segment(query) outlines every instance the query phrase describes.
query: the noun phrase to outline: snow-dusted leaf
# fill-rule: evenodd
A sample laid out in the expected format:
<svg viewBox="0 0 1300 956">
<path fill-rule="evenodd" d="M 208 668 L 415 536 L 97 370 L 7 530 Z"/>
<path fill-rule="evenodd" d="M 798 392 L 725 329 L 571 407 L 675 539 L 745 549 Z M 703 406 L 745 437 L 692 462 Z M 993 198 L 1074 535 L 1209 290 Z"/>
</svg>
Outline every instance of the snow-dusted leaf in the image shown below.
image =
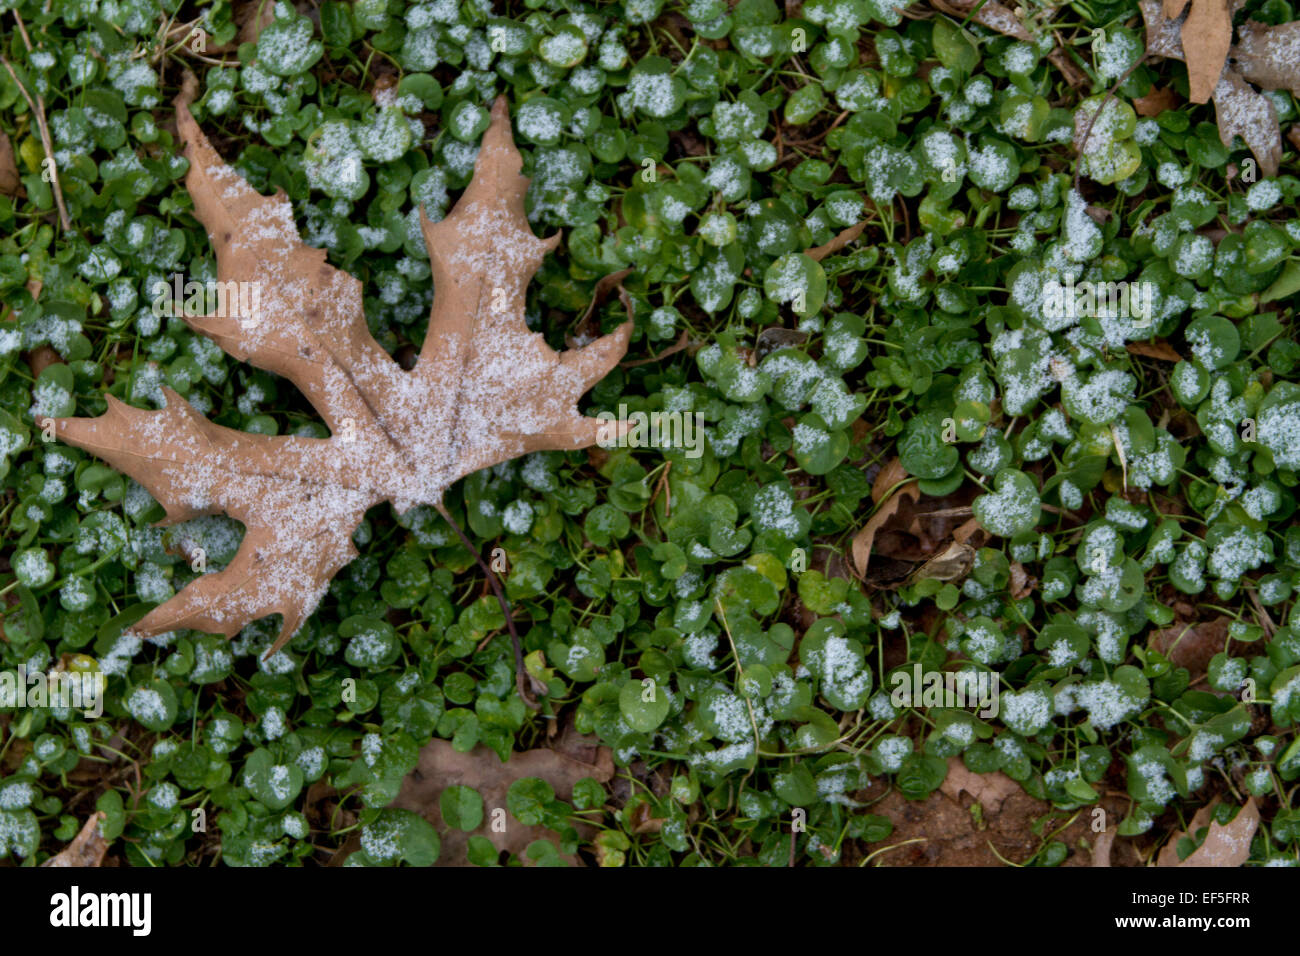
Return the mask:
<svg viewBox="0 0 1300 956">
<path fill-rule="evenodd" d="M 252 620 L 280 613 L 284 622 L 273 651 L 288 641 L 317 606 L 333 575 L 356 555 L 350 536 L 370 506 L 389 500 L 401 513 L 420 503 L 435 505 L 458 478 L 532 451 L 578 449 L 596 443 L 604 423 L 578 413 L 576 403 L 625 353 L 632 322 L 580 349 L 558 354 L 524 324 L 526 286 L 560 236 L 538 240 L 524 218 L 525 179 L 503 97 L 494 105 L 470 185 L 448 217 L 435 224 L 420 215 L 435 285 L 430 325 L 418 362 L 408 373 L 373 339 L 366 325 L 360 281 L 326 263 L 326 253 L 301 242 L 286 196 L 262 197 L 221 159 L 200 131 L 183 96 L 177 103 L 177 123 L 190 165 L 186 183 L 216 251 L 219 283 L 249 283 L 260 292 L 258 314 L 186 316 L 184 321 L 233 356 L 290 379 L 317 409 L 333 434 L 329 439 L 249 434 L 213 424 L 169 388 L 161 411 L 138 410 L 108 395 L 108 411 L 97 419 L 55 418 L 61 439 L 92 452 L 138 480 L 167 510 L 166 524 L 223 511 L 244 523 L 248 532 L 228 568 L 201 576 L 132 627 L 142 637 L 184 627 L 231 636 Z"/>
<path fill-rule="evenodd" d="M 1191 0 L 1191 8 L 1182 25 L 1180 36 L 1189 74 L 1189 100 L 1195 103 L 1206 103 L 1215 92 L 1232 42 L 1232 26 L 1229 0 Z M 1164 0 L 1164 15 L 1171 18 L 1183 4 L 1183 0 Z"/>
<path fill-rule="evenodd" d="M 1181 23 L 1175 18 L 1184 4 L 1178 0 L 1166 0 L 1163 10 L 1160 0 L 1141 0 L 1140 7 L 1146 29 L 1147 53 L 1182 60 L 1199 55 L 1202 65 L 1213 60 L 1220 45 L 1224 48 L 1211 77 L 1207 65 L 1191 84 L 1193 102 L 1204 102 L 1213 93 L 1221 141 L 1231 149 L 1234 136 L 1240 135 L 1257 159 L 1265 176 L 1276 176 L 1281 153 L 1280 131 L 1273 104 L 1243 81 L 1243 76 L 1268 89 L 1292 89 L 1299 84 L 1300 34 L 1293 24 L 1270 28 L 1252 21 L 1240 30 L 1241 44 L 1232 45 L 1231 13 L 1227 12 L 1226 45 L 1221 32 L 1193 41 L 1192 18 L 1200 8 L 1211 11 L 1200 15 L 1219 24 L 1218 4 L 1226 4 L 1226 0 L 1199 0 L 1187 20 Z"/>
<path fill-rule="evenodd" d="M 1222 825 L 1210 818 L 1216 804 L 1211 804 L 1198 811 L 1189 825 L 1187 833 L 1176 831 L 1160 853 L 1157 862 L 1157 866 L 1204 867 L 1239 867 L 1249 858 L 1251 841 L 1260 821 L 1258 809 L 1252 797 L 1228 824 Z M 1177 844 L 1182 837 L 1196 832 L 1207 825 L 1209 829 L 1204 842 L 1180 862 L 1177 855 Z"/>
<path fill-rule="evenodd" d="M 1010 537 L 1033 528 L 1041 516 L 1041 503 L 1038 490 L 1031 478 L 1022 472 L 1014 469 L 1005 469 L 997 473 L 994 482 L 994 492 L 976 497 L 972 503 L 972 509 L 981 526 L 991 534 Z"/>
<path fill-rule="evenodd" d="M 1166 16 L 1163 12 L 1160 0 L 1141 0 L 1140 6 L 1146 28 L 1147 51 L 1151 54 L 1180 60 L 1184 58 L 1180 35 L 1181 27 L 1177 20 Z"/>
<path fill-rule="evenodd" d="M 1285 89 L 1300 97 L 1300 21 L 1274 25 L 1268 25 L 1253 21 L 1249 21 L 1238 29 L 1238 42 L 1230 51 L 1230 62 L 1234 70 L 1247 80 L 1265 89 L 1272 90 Z"/>
<path fill-rule="evenodd" d="M 1269 98 L 1256 91 L 1233 70 L 1224 70 L 1214 94 L 1216 116 L 1221 141 L 1231 149 L 1234 136 L 1239 135 L 1257 159 L 1263 176 L 1276 177 L 1282 153 L 1281 135 L 1275 107 Z"/>
<path fill-rule="evenodd" d="M 1011 9 L 995 0 L 987 0 L 981 3 L 976 0 L 950 0 L 945 6 L 952 7 L 950 14 L 958 17 L 969 16 L 977 23 L 1025 42 L 1031 42 L 1033 37 Z"/>
</svg>

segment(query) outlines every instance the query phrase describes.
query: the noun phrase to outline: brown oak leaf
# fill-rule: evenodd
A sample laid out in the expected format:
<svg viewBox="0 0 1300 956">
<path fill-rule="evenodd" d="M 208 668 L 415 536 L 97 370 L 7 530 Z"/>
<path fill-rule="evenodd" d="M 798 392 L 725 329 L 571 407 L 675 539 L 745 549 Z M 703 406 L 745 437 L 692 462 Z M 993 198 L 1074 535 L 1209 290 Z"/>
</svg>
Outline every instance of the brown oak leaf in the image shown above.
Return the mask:
<svg viewBox="0 0 1300 956">
<path fill-rule="evenodd" d="M 190 168 L 185 182 L 216 252 L 218 284 L 249 283 L 260 292 L 257 314 L 184 316 L 186 323 L 235 357 L 292 380 L 332 431 L 329 439 L 251 434 L 213 424 L 171 389 L 161 411 L 140 410 L 107 396 L 108 410 L 101 417 L 56 419 L 58 437 L 98 456 L 139 481 L 166 508 L 165 524 L 224 511 L 247 528 L 237 555 L 223 571 L 202 575 L 133 626 L 132 632 L 145 637 L 184 627 L 231 636 L 252 620 L 280 613 L 284 622 L 271 654 L 289 640 L 319 603 L 333 575 L 357 555 L 350 537 L 369 507 L 388 500 L 401 513 L 418 504 L 440 505 L 445 490 L 465 475 L 533 451 L 578 449 L 595 444 L 604 423 L 578 413 L 577 400 L 615 366 L 626 350 L 632 322 L 580 349 L 557 353 L 524 322 L 526 287 L 560 235 L 542 241 L 533 234 L 523 213 L 527 181 L 512 136 L 504 97 L 495 101 L 470 184 L 447 218 L 435 223 L 420 215 L 435 284 L 430 323 L 418 360 L 407 372 L 371 336 L 364 316 L 361 282 L 326 262 L 326 252 L 302 243 L 286 196 L 261 196 L 219 157 L 194 121 L 184 95 L 177 100 L 177 123 Z"/>
<path fill-rule="evenodd" d="M 1196 0 L 1185 21 L 1175 20 L 1187 0 L 1156 0 L 1139 0 L 1145 27 L 1148 54 L 1187 61 L 1191 101 L 1202 102 L 1214 97 L 1220 140 L 1231 149 L 1235 136 L 1240 136 L 1254 155 L 1264 176 L 1276 176 L 1282 152 L 1281 136 L 1275 107 L 1270 99 L 1253 88 L 1246 80 L 1268 89 L 1300 89 L 1296 68 L 1300 61 L 1300 35 L 1295 24 L 1269 26 L 1250 21 L 1238 31 L 1240 42 L 1233 45 L 1231 18 L 1239 4 L 1232 0 Z"/>
<path fill-rule="evenodd" d="M 1205 103 L 1214 94 L 1232 42 L 1232 13 L 1229 7 L 1229 0 L 1190 0 L 1190 9 L 1182 25 L 1180 39 L 1189 75 L 1189 100 L 1195 103 Z M 1176 19 L 1188 4 L 1188 0 L 1163 0 L 1162 11 L 1166 19 Z"/>
<path fill-rule="evenodd" d="M 886 522 L 896 514 L 905 499 L 915 502 L 919 496 L 919 490 L 914 481 L 901 486 L 891 495 L 880 504 L 876 511 L 867 522 L 854 536 L 851 546 L 854 570 L 859 578 L 865 577 L 869 566 L 874 542 L 877 533 Z"/>
<path fill-rule="evenodd" d="M 1265 176 L 1277 176 L 1282 153 L 1280 131 L 1275 106 L 1271 100 L 1256 91 L 1233 70 L 1225 70 L 1214 94 L 1217 121 L 1221 140 L 1230 147 L 1234 136 L 1241 136 L 1258 161 Z"/>
<path fill-rule="evenodd" d="M 1233 68 L 1251 83 L 1270 90 L 1285 89 L 1300 97 L 1300 22 L 1270 25 L 1249 21 L 1238 29 L 1238 42 L 1230 51 L 1230 62 Z"/>
</svg>

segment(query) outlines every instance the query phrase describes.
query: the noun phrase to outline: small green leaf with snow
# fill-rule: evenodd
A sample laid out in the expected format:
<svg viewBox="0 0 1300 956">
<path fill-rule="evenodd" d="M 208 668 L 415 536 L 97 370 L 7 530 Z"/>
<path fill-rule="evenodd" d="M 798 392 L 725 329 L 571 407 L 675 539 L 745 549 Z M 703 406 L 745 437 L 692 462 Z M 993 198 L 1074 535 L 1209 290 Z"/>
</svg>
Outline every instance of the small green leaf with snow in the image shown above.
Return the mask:
<svg viewBox="0 0 1300 956">
<path fill-rule="evenodd" d="M 1009 537 L 1031 530 L 1039 521 L 1041 514 L 1041 503 L 1038 490 L 1033 480 L 1027 475 L 1017 469 L 1005 469 L 997 473 L 994 479 L 994 492 L 976 497 L 972 503 L 972 509 L 976 518 L 982 527 L 991 534 Z"/>
<path fill-rule="evenodd" d="M 1201 366 L 1211 371 L 1223 368 L 1232 362 L 1239 354 L 1241 342 L 1240 335 L 1235 325 L 1224 317 L 1214 315 L 1200 317 L 1190 323 L 1184 331 L 1184 336 L 1194 357 Z"/>
<path fill-rule="evenodd" d="M 677 112 L 685 104 L 686 84 L 682 79 L 674 75 L 671 61 L 661 56 L 646 56 L 641 58 L 633 68 L 628 79 L 626 96 L 631 107 L 644 114 L 656 119 L 663 119 Z"/>
<path fill-rule="evenodd" d="M 323 55 L 323 44 L 314 38 L 314 25 L 307 17 L 298 15 L 286 4 L 276 4 L 277 19 L 261 31 L 257 43 L 257 59 L 260 66 L 274 75 L 288 77 L 306 73 Z M 280 18 L 281 14 L 286 12 L 290 15 Z"/>
<path fill-rule="evenodd" d="M 547 63 L 555 67 L 567 69 L 578 65 L 586 56 L 588 48 L 585 35 L 580 28 L 572 24 L 560 24 L 555 30 L 554 34 L 542 38 L 538 43 L 538 55 Z"/>
<path fill-rule="evenodd" d="M 11 559 L 11 566 L 19 582 L 29 588 L 35 589 L 43 587 L 54 580 L 57 570 L 44 548 L 32 547 L 16 552 Z"/>
<path fill-rule="evenodd" d="M 1279 467 L 1300 471 L 1300 387 L 1290 382 L 1279 382 L 1261 403 L 1257 415 L 1257 440 L 1272 454 L 1274 461 Z"/>
<path fill-rule="evenodd" d="M 148 729 L 158 733 L 171 727 L 176 718 L 178 705 L 175 693 L 170 684 L 160 679 L 156 679 L 147 683 L 137 685 L 129 694 L 126 700 L 126 709 L 137 722 Z"/>
<path fill-rule="evenodd" d="M 251 795 L 270 810 L 277 811 L 288 807 L 302 790 L 304 779 L 302 771 L 296 763 L 276 763 L 271 753 L 263 748 L 258 748 L 249 757 L 244 767 L 243 782 Z"/>
<path fill-rule="evenodd" d="M 1097 425 L 1104 425 L 1117 420 L 1134 396 L 1137 381 L 1132 376 L 1120 370 L 1103 368 L 1092 372 L 1086 379 L 1072 374 L 1062 385 L 1062 400 L 1067 412 L 1073 417 Z"/>
<path fill-rule="evenodd" d="M 363 825 L 360 840 L 362 850 L 370 862 L 379 865 L 393 865 L 400 861 L 419 867 L 432 866 L 440 855 L 440 840 L 434 827 L 420 815 L 410 810 L 391 808 L 379 811 L 375 819 Z"/>
<path fill-rule="evenodd" d="M 807 414 L 802 417 L 794 427 L 792 452 L 800 467 L 809 474 L 816 475 L 827 474 L 843 460 L 849 449 L 850 443 L 848 435 L 843 430 L 830 430 L 823 419 L 815 414 Z"/>
<path fill-rule="evenodd" d="M 1003 140 L 988 136 L 981 136 L 979 146 L 970 152 L 969 161 L 969 178 L 979 188 L 992 192 L 1001 193 L 1010 188 L 1019 176 L 1020 164 L 1015 147 Z"/>
<path fill-rule="evenodd" d="M 16 810 L 0 809 L 0 859 L 4 859 L 12 854 L 20 858 L 26 858 L 34 855 L 40 842 L 41 831 L 36 815 L 28 807 Z"/>
<path fill-rule="evenodd" d="M 1018 692 L 1005 692 L 1000 696 L 999 715 L 1004 725 L 1016 733 L 1026 737 L 1039 733 L 1049 725 L 1055 715 L 1053 698 L 1045 682 L 1037 681 Z"/>
<path fill-rule="evenodd" d="M 345 619 L 339 627 L 339 635 L 349 640 L 344 659 L 351 665 L 375 670 L 384 668 L 395 662 L 400 653 L 401 647 L 394 628 L 386 621 L 358 616 Z"/>
<path fill-rule="evenodd" d="M 800 660 L 818 680 L 821 696 L 834 707 L 843 711 L 853 711 L 863 707 L 871 693 L 873 682 L 871 669 L 866 665 L 863 646 L 857 639 L 845 636 L 845 625 L 837 619 L 828 618 L 817 621 L 807 630 L 799 648 Z"/>
<path fill-rule="evenodd" d="M 789 304 L 796 315 L 804 317 L 816 314 L 821 308 L 826 296 L 827 288 L 826 275 L 821 263 L 802 253 L 788 253 L 775 260 L 766 270 L 764 276 L 764 289 L 768 299 L 779 304 Z"/>
</svg>

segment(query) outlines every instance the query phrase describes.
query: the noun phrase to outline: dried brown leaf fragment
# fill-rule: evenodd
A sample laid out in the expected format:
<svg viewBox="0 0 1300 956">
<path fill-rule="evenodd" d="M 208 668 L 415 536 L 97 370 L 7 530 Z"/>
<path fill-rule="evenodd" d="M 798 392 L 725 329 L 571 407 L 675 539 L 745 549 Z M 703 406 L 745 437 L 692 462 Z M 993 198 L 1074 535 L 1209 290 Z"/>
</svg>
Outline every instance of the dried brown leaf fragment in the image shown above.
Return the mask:
<svg viewBox="0 0 1300 956">
<path fill-rule="evenodd" d="M 1158 855 L 1156 865 L 1162 867 L 1210 867 L 1233 868 L 1242 866 L 1250 856 L 1250 844 L 1260 822 L 1260 815 L 1254 799 L 1250 798 L 1230 822 L 1223 826 L 1212 819 L 1213 811 L 1220 801 L 1216 801 L 1203 807 L 1195 814 L 1186 831 L 1176 831 Z M 1177 845 L 1184 836 L 1195 836 L 1200 829 L 1209 826 L 1203 843 L 1182 860 L 1178 859 Z"/>
<path fill-rule="evenodd" d="M 102 835 L 100 824 L 105 817 L 104 812 L 96 812 L 90 816 L 74 839 L 59 853 L 42 863 L 42 867 L 98 867 L 102 865 L 109 845 Z"/>
<path fill-rule="evenodd" d="M 436 866 L 468 866 L 468 841 L 474 834 L 488 838 L 496 848 L 521 857 L 531 842 L 541 839 L 558 840 L 556 834 L 542 826 L 526 826 L 507 813 L 509 785 L 528 777 L 540 778 L 550 785 L 561 800 L 570 800 L 575 783 L 587 776 L 603 784 L 610 781 L 615 771 L 609 749 L 602 747 L 590 747 L 590 761 L 583 752 L 568 753 L 546 747 L 514 753 L 503 763 L 495 752 L 481 745 L 466 753 L 457 752 L 448 740 L 434 739 L 420 751 L 418 766 L 405 779 L 392 807 L 408 809 L 424 816 L 440 832 L 441 852 Z M 484 818 L 479 827 L 470 833 L 449 826 L 442 820 L 440 798 L 443 790 L 452 785 L 474 788 L 484 802 Z M 571 864 L 578 862 L 572 857 L 561 857 Z"/>
</svg>

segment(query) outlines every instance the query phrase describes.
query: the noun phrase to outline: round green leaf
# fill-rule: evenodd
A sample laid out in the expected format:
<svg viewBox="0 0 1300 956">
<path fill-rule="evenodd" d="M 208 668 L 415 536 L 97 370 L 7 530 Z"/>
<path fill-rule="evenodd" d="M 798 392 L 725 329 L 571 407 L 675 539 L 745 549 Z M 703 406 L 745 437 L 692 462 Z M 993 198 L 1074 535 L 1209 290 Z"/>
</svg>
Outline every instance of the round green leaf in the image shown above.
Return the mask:
<svg viewBox="0 0 1300 956">
<path fill-rule="evenodd" d="M 641 681 L 633 680 L 624 685 L 619 694 L 619 708 L 624 718 L 635 731 L 642 733 L 648 733 L 660 726 L 669 713 L 670 703 L 667 693 L 652 679 L 648 678 Z"/>
</svg>

